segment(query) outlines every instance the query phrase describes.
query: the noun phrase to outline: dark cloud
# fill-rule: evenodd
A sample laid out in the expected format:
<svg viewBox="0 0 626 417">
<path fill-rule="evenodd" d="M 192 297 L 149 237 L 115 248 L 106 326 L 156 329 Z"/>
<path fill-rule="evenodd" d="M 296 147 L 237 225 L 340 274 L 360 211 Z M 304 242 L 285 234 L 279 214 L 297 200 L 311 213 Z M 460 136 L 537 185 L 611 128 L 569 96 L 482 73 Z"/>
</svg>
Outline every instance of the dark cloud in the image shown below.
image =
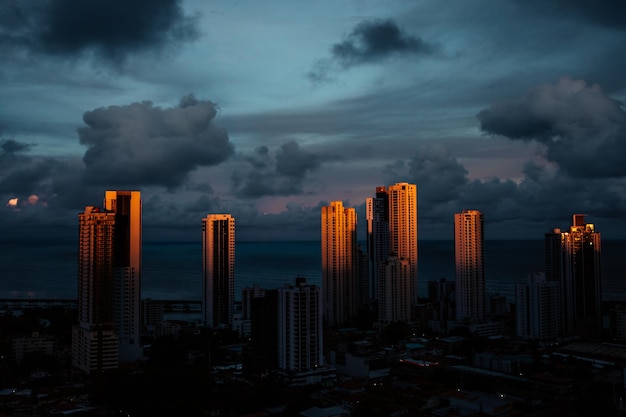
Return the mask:
<svg viewBox="0 0 626 417">
<path fill-rule="evenodd" d="M 234 146 L 229 140 L 227 133 L 213 124 L 217 113 L 216 105 L 209 101 L 201 101 L 192 96 L 185 96 L 178 107 L 165 109 L 153 106 L 151 102 L 146 101 L 125 106 L 112 106 L 91 111 L 85 113 L 83 119 L 87 126 L 78 129 L 80 143 L 88 147 L 83 159 L 85 164 L 85 178 L 88 183 L 96 185 L 136 186 L 157 185 L 172 188 L 179 186 L 187 179 L 189 173 L 198 167 L 218 165 L 230 157 L 234 152 Z"/>
<path fill-rule="evenodd" d="M 39 53 L 63 56 L 76 56 L 88 50 L 106 58 L 118 61 L 133 53 L 159 50 L 168 46 L 198 38 L 197 18 L 185 15 L 178 0 L 141 0 L 129 2 L 121 0 L 95 0 L 89 1 L 73 0 L 11 1 L 4 2 L 0 7 L 0 33 L 0 41 L 4 47 L 16 47 Z"/>
<path fill-rule="evenodd" d="M 29 151 L 31 149 L 31 145 L 24 143 L 19 142 L 12 139 L 8 139 L 0 142 L 0 146 L 3 154 L 12 154 Z"/>
<path fill-rule="evenodd" d="M 319 156 L 315 154 L 302 150 L 296 142 L 291 141 L 282 145 L 276 156 L 276 172 L 289 177 L 300 178 L 304 178 L 307 172 L 317 169 L 320 165 Z"/>
<path fill-rule="evenodd" d="M 435 46 L 407 33 L 405 33 L 393 19 L 366 20 L 356 25 L 343 41 L 335 44 L 331 48 L 331 58 L 317 60 L 308 76 L 313 83 L 327 82 L 332 80 L 332 71 L 335 64 L 344 69 L 368 63 L 380 62 L 393 56 L 408 55 L 432 55 L 435 51 Z"/>
<path fill-rule="evenodd" d="M 318 169 L 321 164 L 321 155 L 303 150 L 296 142 L 290 141 L 281 145 L 273 160 L 266 146 L 258 147 L 253 154 L 243 158 L 252 168 L 246 172 L 238 171 L 231 176 L 234 189 L 237 195 L 241 197 L 254 198 L 276 195 L 296 195 L 304 193 L 303 182 L 307 174 Z"/>
<path fill-rule="evenodd" d="M 501 239 L 513 236 L 531 237 L 530 233 L 536 232 L 535 238 L 541 239 L 543 231 L 547 231 L 554 227 L 566 228 L 573 213 L 587 213 L 591 222 L 598 223 L 620 221 L 626 209 L 626 178 L 574 178 L 561 170 L 557 164 L 539 157 L 527 162 L 524 168 L 524 178 L 517 182 L 495 178 L 470 180 L 466 169 L 442 145 L 419 146 L 413 157 L 406 161 L 400 160 L 385 167 L 386 185 L 401 181 L 405 181 L 417 184 L 420 229 L 425 235 L 452 238 L 452 215 L 464 209 L 476 209 L 483 212 L 488 226 L 488 237 Z"/>
<path fill-rule="evenodd" d="M 332 46 L 332 57 L 336 60 L 345 68 L 365 63 L 379 61 L 395 54 L 433 54 L 433 47 L 420 39 L 404 33 L 393 20 L 376 20 L 360 22 L 343 41 Z"/>
<path fill-rule="evenodd" d="M 567 174 L 576 178 L 588 177 L 595 178 L 626 177 L 626 155 L 623 151 L 626 146 L 626 115 L 622 103 L 607 96 L 598 85 L 587 85 L 584 81 L 563 78 L 553 84 L 545 84 L 533 88 L 520 98 L 494 104 L 478 113 L 481 130 L 487 133 L 504 136 L 514 140 L 537 141 L 545 147 L 547 159 L 555 163 Z"/>
</svg>

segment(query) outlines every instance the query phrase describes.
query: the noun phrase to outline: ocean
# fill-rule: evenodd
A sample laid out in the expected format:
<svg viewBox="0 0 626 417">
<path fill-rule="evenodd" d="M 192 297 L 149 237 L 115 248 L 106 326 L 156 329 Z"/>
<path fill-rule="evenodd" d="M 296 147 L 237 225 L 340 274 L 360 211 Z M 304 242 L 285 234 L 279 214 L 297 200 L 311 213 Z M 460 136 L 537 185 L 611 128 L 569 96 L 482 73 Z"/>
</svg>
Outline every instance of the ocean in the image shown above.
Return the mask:
<svg viewBox="0 0 626 417">
<path fill-rule="evenodd" d="M 48 244 L 0 243 L 0 298 L 37 298 L 70 299 L 77 297 L 77 248 L 75 244 Z M 321 286 L 321 249 L 319 241 L 291 241 L 287 242 L 236 242 L 235 299 L 240 301 L 242 289 L 257 284 L 261 287 L 271 289 L 294 283 L 295 277 L 303 277 L 310 283 Z M 200 242 L 174 243 L 143 243 L 142 298 L 161 299 L 200 300 L 202 285 L 202 247 Z M 544 248 L 542 240 L 494 240 L 485 242 L 485 266 L 487 292 L 506 296 L 511 302 L 514 298 L 515 284 L 525 282 L 529 274 L 544 270 Z M 441 279 L 454 280 L 454 247 L 452 241 L 419 241 L 418 254 L 418 288 L 420 296 L 427 296 L 427 281 Z M 603 299 L 608 300 L 626 300 L 626 270 L 623 266 L 623 260 L 626 256 L 626 240 L 602 242 Z"/>
</svg>

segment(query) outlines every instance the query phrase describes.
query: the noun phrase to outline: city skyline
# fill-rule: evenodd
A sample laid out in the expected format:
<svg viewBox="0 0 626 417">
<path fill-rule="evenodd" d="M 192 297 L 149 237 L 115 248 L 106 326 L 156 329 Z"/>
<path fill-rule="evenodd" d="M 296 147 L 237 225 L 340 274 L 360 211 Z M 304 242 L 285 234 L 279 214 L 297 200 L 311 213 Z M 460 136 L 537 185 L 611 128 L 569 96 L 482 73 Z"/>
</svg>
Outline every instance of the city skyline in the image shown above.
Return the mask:
<svg viewBox="0 0 626 417">
<path fill-rule="evenodd" d="M 71 2 L 10 2 L 0 6 L 0 50 L 4 59 L 0 74 L 0 229 L 4 241 L 73 240 L 77 233 L 75 215 L 97 199 L 101 189 L 142 189 L 145 241 L 192 241 L 198 237 L 196 219 L 207 213 L 232 213 L 238 221 L 238 240 L 318 240 L 320 207 L 340 200 L 364 219 L 372 187 L 404 181 L 418 185 L 420 239 L 453 239 L 450 216 L 469 207 L 482 211 L 489 220 L 486 239 L 534 238 L 556 227 L 565 228 L 570 213 L 589 213 L 605 239 L 626 238 L 626 155 L 623 151 L 626 133 L 626 58 L 622 52 L 626 27 L 621 1 L 534 2 L 477 0 L 451 5 L 431 0 L 415 2 L 325 1 L 304 5 L 275 0 L 260 5 L 255 2 L 203 2 L 195 0 L 138 1 L 132 9 L 120 0 L 87 5 Z"/>
</svg>

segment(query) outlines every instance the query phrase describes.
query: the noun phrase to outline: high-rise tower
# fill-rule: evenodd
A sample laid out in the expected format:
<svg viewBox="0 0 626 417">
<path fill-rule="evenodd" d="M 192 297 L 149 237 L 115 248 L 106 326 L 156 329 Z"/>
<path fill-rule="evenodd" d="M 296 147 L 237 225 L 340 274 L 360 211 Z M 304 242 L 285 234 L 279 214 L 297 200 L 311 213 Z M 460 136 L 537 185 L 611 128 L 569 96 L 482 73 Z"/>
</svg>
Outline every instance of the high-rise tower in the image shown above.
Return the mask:
<svg viewBox="0 0 626 417">
<path fill-rule="evenodd" d="M 202 219 L 203 241 L 203 293 L 202 302 L 204 325 L 212 327 L 230 327 L 234 309 L 235 247 L 235 220 L 230 214 L 210 214 Z"/>
<path fill-rule="evenodd" d="M 322 276 L 322 284 L 324 315 L 327 324 L 334 327 L 343 324 L 349 319 L 356 316 L 358 304 L 357 277 L 359 268 L 357 246 L 357 216 L 354 208 L 344 208 L 342 201 L 332 201 L 329 206 L 322 207 L 321 212 Z"/>
<path fill-rule="evenodd" d="M 516 298 L 516 320 L 517 336 L 524 338 L 538 340 L 547 342 L 556 340 L 559 334 L 559 286 L 558 282 L 545 280 L 545 274 L 541 273 L 537 273 L 529 276 L 527 284 L 517 284 L 515 292 Z"/>
<path fill-rule="evenodd" d="M 141 278 L 142 256 L 142 203 L 139 191 L 105 191 L 104 209 L 115 213 L 114 260 L 115 284 L 115 327 L 119 340 L 121 362 L 134 361 L 140 358 L 142 354 L 142 346 L 140 342 L 141 332 Z"/>
<path fill-rule="evenodd" d="M 141 228 L 141 199 L 139 191 L 105 191 L 104 210 L 93 206 L 87 206 L 79 216 L 78 295 L 78 324 L 73 328 L 72 351 L 73 365 L 87 372 L 100 371 L 117 367 L 119 363 L 136 361 L 142 356 L 140 311 L 141 305 L 141 247 L 142 243 Z"/>
<path fill-rule="evenodd" d="M 389 226 L 389 201 L 387 191 L 385 187 L 376 187 L 376 193 L 375 197 L 366 199 L 367 246 L 367 250 L 369 258 L 370 280 L 370 297 L 375 300 L 378 299 L 378 269 L 381 264 L 386 261 L 390 253 Z"/>
<path fill-rule="evenodd" d="M 601 304 L 602 300 L 600 259 L 601 255 L 601 233 L 595 232 L 594 225 L 585 223 L 585 214 L 573 214 L 573 223 L 570 227 L 569 232 L 562 232 L 559 228 L 545 234 L 546 264 L 546 280 L 559 282 L 561 294 L 561 331 L 563 336 L 576 335 L 597 335 L 601 332 L 602 324 Z"/>
<path fill-rule="evenodd" d="M 411 317 L 412 307 L 410 296 L 410 262 L 405 259 L 400 259 L 392 254 L 386 261 L 382 263 L 378 270 L 379 295 L 378 314 L 379 324 L 383 327 L 395 322 L 405 322 L 409 321 Z"/>
<path fill-rule="evenodd" d="M 405 259 L 409 261 L 410 265 L 410 288 L 411 302 L 413 306 L 418 305 L 418 281 L 417 274 L 418 252 L 418 225 L 417 188 L 415 184 L 411 184 L 404 182 L 400 182 L 388 187 L 389 239 L 390 242 L 389 247 L 390 253 L 394 253 L 399 259 Z"/>
<path fill-rule="evenodd" d="M 484 256 L 483 250 L 484 244 L 484 225 L 483 214 L 476 210 L 465 210 L 454 215 L 456 282 L 456 315 L 457 321 L 475 323 L 484 319 L 485 309 L 485 289 Z"/>
<path fill-rule="evenodd" d="M 320 291 L 318 287 L 306 283 L 305 279 L 296 277 L 296 286 L 286 285 L 278 290 L 278 365 L 280 369 L 294 373 L 305 373 L 324 366 L 323 355 L 323 337 L 322 314 Z"/>
</svg>

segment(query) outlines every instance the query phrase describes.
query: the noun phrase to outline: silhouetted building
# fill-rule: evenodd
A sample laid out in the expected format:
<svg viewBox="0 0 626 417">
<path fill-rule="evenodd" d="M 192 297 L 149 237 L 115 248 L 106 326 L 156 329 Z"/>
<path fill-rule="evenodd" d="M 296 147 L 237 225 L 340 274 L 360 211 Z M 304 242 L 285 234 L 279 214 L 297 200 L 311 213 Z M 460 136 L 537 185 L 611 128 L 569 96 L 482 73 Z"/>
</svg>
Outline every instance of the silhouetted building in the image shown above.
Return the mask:
<svg viewBox="0 0 626 417">
<path fill-rule="evenodd" d="M 72 364 L 87 373 L 115 368 L 121 363 L 137 361 L 142 355 L 140 311 L 141 305 L 141 252 L 142 242 L 141 219 L 142 204 L 139 191 L 106 191 L 103 210 L 93 206 L 87 206 L 79 216 L 78 293 L 78 324 L 73 327 L 72 346 Z"/>
<path fill-rule="evenodd" d="M 378 284 L 377 277 L 379 265 L 387 259 L 390 253 L 389 224 L 389 209 L 388 194 L 385 187 L 376 187 L 376 196 L 372 198 L 366 198 L 366 205 L 367 239 L 367 249 L 369 260 L 370 288 L 370 297 L 374 299 L 378 299 Z"/>
<path fill-rule="evenodd" d="M 428 281 L 427 285 L 428 293 L 428 299 L 430 306 L 428 328 L 433 331 L 443 333 L 447 333 L 448 329 L 448 320 L 453 320 L 456 318 L 455 307 L 455 282 L 442 278 L 437 281 Z"/>
<path fill-rule="evenodd" d="M 242 289 L 242 320 L 243 324 L 242 335 L 247 336 L 251 333 L 251 329 L 252 309 L 253 301 L 258 298 L 264 298 L 267 290 L 258 286 L 258 284 L 254 284 L 253 287 L 246 287 Z"/>
<path fill-rule="evenodd" d="M 609 320 L 609 325 L 610 337 L 614 340 L 623 342 L 626 341 L 626 304 L 622 303 L 617 303 L 610 307 Z"/>
<path fill-rule="evenodd" d="M 600 257 L 601 253 L 601 238 L 600 233 L 594 231 L 594 225 L 585 223 L 585 214 L 573 214 L 573 224 L 568 232 L 562 232 L 557 228 L 545 235 L 546 264 L 546 280 L 559 282 L 561 295 L 560 299 L 561 315 L 561 331 L 563 336 L 578 335 L 600 335 L 602 327 L 602 319 L 601 304 L 602 300 L 601 287 Z"/>
<path fill-rule="evenodd" d="M 517 336 L 528 339 L 532 339 L 547 342 L 556 340 L 559 335 L 559 299 L 560 295 L 558 282 L 545 280 L 545 274 L 541 273 L 537 273 L 530 276 L 526 284 L 520 284 L 516 285 L 516 322 Z"/>
<path fill-rule="evenodd" d="M 203 295 L 202 299 L 203 319 L 206 326 L 217 328 L 219 327 L 230 328 L 234 310 L 235 247 L 235 219 L 229 214 L 210 214 L 202 219 L 203 241 Z"/>
<path fill-rule="evenodd" d="M 321 208 L 322 282 L 324 318 L 329 326 L 333 327 L 342 325 L 358 314 L 358 292 L 357 277 L 359 266 L 357 248 L 357 216 L 354 208 L 344 208 L 341 201 L 332 201 L 329 206 L 325 206 Z"/>
<path fill-rule="evenodd" d="M 278 290 L 274 289 L 268 290 L 256 287 L 254 294 L 249 299 L 250 341 L 244 360 L 244 370 L 249 373 L 259 374 L 263 374 L 278 367 Z M 244 308 L 244 316 L 247 314 Z"/>
<path fill-rule="evenodd" d="M 378 319 L 380 327 L 384 327 L 394 322 L 407 322 L 411 319 L 412 305 L 410 295 L 410 290 L 411 272 L 410 263 L 407 259 L 399 258 L 391 254 L 385 263 L 380 264 L 378 278 L 379 287 L 378 308 Z"/>
<path fill-rule="evenodd" d="M 357 250 L 357 292 L 358 296 L 357 301 L 357 308 L 361 309 L 369 307 L 370 303 L 369 286 L 370 288 L 369 261 L 368 253 L 363 252 L 361 245 L 357 245 Z"/>
<path fill-rule="evenodd" d="M 484 262 L 484 225 L 483 214 L 476 210 L 465 210 L 454 215 L 456 283 L 456 321 L 473 323 L 481 321 L 485 318 L 485 285 Z"/>
</svg>

